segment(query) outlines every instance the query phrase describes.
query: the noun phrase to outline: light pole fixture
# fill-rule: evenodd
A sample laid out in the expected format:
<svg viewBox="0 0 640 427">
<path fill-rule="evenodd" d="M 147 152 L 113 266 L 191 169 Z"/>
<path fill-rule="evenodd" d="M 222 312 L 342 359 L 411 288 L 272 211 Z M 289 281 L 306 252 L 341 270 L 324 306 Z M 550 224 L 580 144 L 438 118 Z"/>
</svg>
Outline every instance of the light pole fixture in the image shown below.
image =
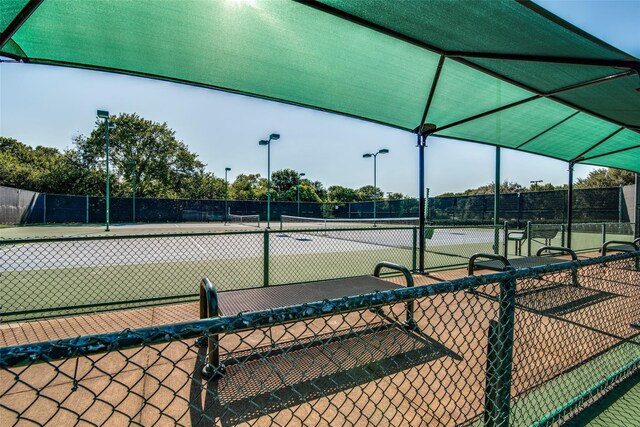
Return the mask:
<svg viewBox="0 0 640 427">
<path fill-rule="evenodd" d="M 225 170 L 225 204 L 224 221 L 226 225 L 226 222 L 227 224 L 229 211 L 228 210 L 228 180 L 227 173 L 232 170 L 231 169 L 230 167 L 226 167 Z"/>
<path fill-rule="evenodd" d="M 263 146 L 267 146 L 268 156 L 268 162 L 267 185 L 267 229 L 270 229 L 270 203 L 271 199 L 270 184 L 270 151 L 271 141 L 278 140 L 281 135 L 274 133 L 270 135 L 268 140 L 260 140 L 259 145 Z"/>
<path fill-rule="evenodd" d="M 386 154 L 390 152 L 387 148 L 378 150 L 376 153 L 367 153 L 363 154 L 363 158 L 368 158 L 373 157 L 374 161 L 374 210 L 373 212 L 374 226 L 376 226 L 376 213 L 377 191 L 377 154 Z"/>
<path fill-rule="evenodd" d="M 106 204 L 105 231 L 109 231 L 110 216 L 110 188 L 109 165 L 109 130 L 115 127 L 115 124 L 110 122 L 109 113 L 108 111 L 101 110 L 97 110 L 97 118 L 104 119 L 105 129 L 106 159 Z"/>
<path fill-rule="evenodd" d="M 529 182 L 532 184 L 532 188 L 536 188 L 537 190 L 538 184 L 538 183 L 542 183 L 544 181 L 542 180 L 533 180 Z"/>
<path fill-rule="evenodd" d="M 306 173 L 300 173 L 298 174 L 297 185 L 297 212 L 298 218 L 300 215 L 300 178 L 306 175 L 304 174 Z"/>
<path fill-rule="evenodd" d="M 136 165 L 137 163 L 135 159 L 130 161 L 130 163 L 132 167 L 132 203 L 133 223 L 136 223 L 136 175 L 137 177 Z"/>
</svg>

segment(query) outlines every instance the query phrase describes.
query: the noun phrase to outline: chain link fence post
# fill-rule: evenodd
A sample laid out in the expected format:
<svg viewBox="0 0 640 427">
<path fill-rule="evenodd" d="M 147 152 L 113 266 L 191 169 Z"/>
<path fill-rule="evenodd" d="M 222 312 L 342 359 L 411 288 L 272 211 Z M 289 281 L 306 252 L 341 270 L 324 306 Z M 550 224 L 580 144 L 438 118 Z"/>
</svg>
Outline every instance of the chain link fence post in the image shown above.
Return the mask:
<svg viewBox="0 0 640 427">
<path fill-rule="evenodd" d="M 416 227 L 412 227 L 412 270 L 413 272 L 417 271 L 417 253 L 418 249 L 417 244 L 417 237 L 418 231 Z"/>
<path fill-rule="evenodd" d="M 508 221 L 504 221 L 503 232 L 503 255 L 506 259 L 508 256 L 508 231 L 509 227 L 508 225 Z M 497 249 L 499 246 L 499 230 L 496 230 L 496 254 L 497 252 L 498 254 Z"/>
<path fill-rule="evenodd" d="M 498 298 L 499 312 L 497 321 L 490 321 L 488 335 L 486 380 L 484 425 L 488 427 L 507 427 L 509 423 L 513 358 L 515 311 L 516 280 L 513 276 L 500 282 L 500 293 Z"/>
<path fill-rule="evenodd" d="M 263 286 L 265 287 L 269 286 L 269 230 L 265 229 L 263 236 Z"/>
</svg>

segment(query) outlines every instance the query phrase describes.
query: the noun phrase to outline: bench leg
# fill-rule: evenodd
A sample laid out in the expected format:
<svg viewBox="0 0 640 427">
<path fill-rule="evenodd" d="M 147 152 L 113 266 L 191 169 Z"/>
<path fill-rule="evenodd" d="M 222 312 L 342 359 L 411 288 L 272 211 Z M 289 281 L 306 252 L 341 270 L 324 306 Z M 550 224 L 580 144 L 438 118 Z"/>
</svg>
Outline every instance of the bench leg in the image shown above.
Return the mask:
<svg viewBox="0 0 640 427">
<path fill-rule="evenodd" d="M 418 329 L 418 325 L 414 318 L 414 301 L 412 300 L 406 303 L 406 309 L 407 315 L 406 320 L 404 326 L 408 329 L 412 330 L 416 330 Z"/>
<path fill-rule="evenodd" d="M 202 370 L 202 376 L 207 379 L 224 374 L 224 365 L 220 364 L 219 340 L 219 336 L 216 334 L 203 337 L 196 340 L 196 345 L 200 347 L 207 347 L 207 355 L 205 359 L 205 365 Z M 219 309 L 217 292 L 206 277 L 202 282 L 200 289 L 200 318 L 203 319 L 220 316 Z"/>
<path fill-rule="evenodd" d="M 524 241 L 525 240 L 515 240 L 514 243 L 514 251 L 516 256 L 521 256 L 522 252 L 522 248 Z"/>
<path fill-rule="evenodd" d="M 218 335 L 213 335 L 208 337 L 208 344 L 206 361 L 205 365 L 202 370 L 202 376 L 207 379 L 210 379 L 223 374 L 225 370 L 224 365 L 220 365 L 219 346 L 219 339 Z"/>
</svg>

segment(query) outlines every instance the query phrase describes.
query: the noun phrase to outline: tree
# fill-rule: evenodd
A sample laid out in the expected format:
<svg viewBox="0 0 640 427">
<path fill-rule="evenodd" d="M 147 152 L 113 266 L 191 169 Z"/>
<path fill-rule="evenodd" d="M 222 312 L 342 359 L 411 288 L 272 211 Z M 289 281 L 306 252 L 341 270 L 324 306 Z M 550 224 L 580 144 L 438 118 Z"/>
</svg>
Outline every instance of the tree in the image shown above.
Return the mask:
<svg viewBox="0 0 640 427">
<path fill-rule="evenodd" d="M 601 168 L 589 172 L 588 176 L 583 179 L 578 179 L 575 185 L 576 188 L 595 188 L 610 187 L 622 185 L 631 185 L 635 183 L 635 175 L 633 172 L 612 168 Z"/>
<path fill-rule="evenodd" d="M 389 193 L 387 199 L 390 200 L 401 200 L 407 198 L 409 198 L 403 194 L 398 192 L 393 192 L 395 193 Z"/>
<path fill-rule="evenodd" d="M 495 182 L 490 183 L 473 189 L 464 190 L 466 191 L 459 193 L 448 192 L 450 193 L 444 193 L 437 197 L 467 196 L 474 195 L 485 195 L 494 194 L 495 190 Z M 523 191 L 527 191 L 526 188 L 515 182 L 504 181 L 500 186 L 500 190 L 501 194 L 522 192 Z"/>
<path fill-rule="evenodd" d="M 317 194 L 314 187 L 311 184 L 309 180 L 302 180 L 300 185 L 300 189 L 299 193 L 301 202 L 321 202 L 320 198 Z M 285 192 L 279 194 L 278 200 L 283 201 L 298 201 L 298 189 L 296 185 Z"/>
<path fill-rule="evenodd" d="M 299 179 L 301 179 L 299 176 L 299 172 L 291 169 L 284 169 L 273 172 L 271 175 L 271 183 L 272 197 L 273 197 L 279 200 L 284 200 L 276 196 L 287 192 L 288 190 L 297 185 Z M 275 192 L 276 197 L 273 196 Z"/>
<path fill-rule="evenodd" d="M 225 199 L 226 191 L 225 179 L 217 177 L 212 173 L 198 173 L 188 178 L 186 187 L 180 197 L 191 199 Z M 229 189 L 229 194 L 232 192 Z"/>
<path fill-rule="evenodd" d="M 379 187 L 374 187 L 371 185 L 360 187 L 357 191 L 358 200 L 362 201 L 366 201 L 373 200 L 375 194 L 375 198 L 380 199 L 384 198 L 384 194 Z"/>
<path fill-rule="evenodd" d="M 41 192 L 64 194 L 97 194 L 100 183 L 104 184 L 104 172 L 100 180 L 100 175 L 82 163 L 76 151 L 68 150 L 63 153 L 54 148 L 39 146 L 32 148 L 12 138 L 0 137 L 0 185 L 4 185 Z"/>
<path fill-rule="evenodd" d="M 266 200 L 266 178 L 261 178 L 260 174 L 241 174 L 237 176 L 235 181 L 230 185 L 229 194 L 229 198 L 236 200 Z"/>
<path fill-rule="evenodd" d="M 357 201 L 358 197 L 358 194 L 356 190 L 349 188 L 336 185 L 329 187 L 327 192 L 329 201 L 334 202 L 347 203 Z"/>
<path fill-rule="evenodd" d="M 113 195 L 129 195 L 134 172 L 137 185 L 137 195 L 143 197 L 183 197 L 188 186 L 193 183 L 194 177 L 204 173 L 204 164 L 198 160 L 197 154 L 190 152 L 184 143 L 176 139 L 174 131 L 165 123 L 161 124 L 144 119 L 136 114 L 123 114 L 110 118 L 116 127 L 109 132 L 110 156 L 110 173 L 114 173 L 111 183 L 121 182 L 122 186 L 113 185 Z M 91 168 L 102 170 L 105 166 L 105 129 L 103 121 L 97 119 L 95 128 L 88 137 L 79 134 L 73 140 L 82 162 Z M 132 161 L 136 162 L 135 172 L 132 166 Z"/>
<path fill-rule="evenodd" d="M 327 200 L 328 194 L 327 190 L 325 190 L 323 184 L 319 181 L 309 181 L 310 185 L 313 187 L 314 191 L 320 200 L 318 201 L 322 201 Z"/>
</svg>

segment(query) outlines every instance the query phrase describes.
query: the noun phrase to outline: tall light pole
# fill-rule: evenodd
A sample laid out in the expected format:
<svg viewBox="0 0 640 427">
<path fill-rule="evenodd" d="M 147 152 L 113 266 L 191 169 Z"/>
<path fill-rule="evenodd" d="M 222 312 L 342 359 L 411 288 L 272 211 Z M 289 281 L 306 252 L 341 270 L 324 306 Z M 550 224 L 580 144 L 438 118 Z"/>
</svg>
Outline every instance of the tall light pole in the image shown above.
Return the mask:
<svg viewBox="0 0 640 427">
<path fill-rule="evenodd" d="M 268 165 L 267 186 L 267 229 L 270 229 L 270 203 L 271 199 L 270 184 L 270 151 L 271 141 L 280 139 L 280 135 L 274 133 L 270 135 L 268 140 L 263 140 L 259 141 L 259 145 L 263 146 L 267 145 L 268 155 Z"/>
<path fill-rule="evenodd" d="M 368 158 L 373 157 L 374 161 L 374 212 L 373 210 L 374 227 L 376 224 L 376 212 L 377 190 L 377 168 L 376 164 L 377 160 L 377 154 L 385 154 L 389 153 L 389 149 L 381 149 L 374 153 L 367 153 L 363 155 L 363 158 Z"/>
<path fill-rule="evenodd" d="M 532 192 L 534 188 L 537 190 L 538 184 L 543 182 L 543 180 L 533 180 L 529 182 L 532 184 Z"/>
<path fill-rule="evenodd" d="M 106 213 L 105 224 L 106 228 L 105 231 L 109 231 L 109 227 L 110 219 L 109 215 L 110 213 L 110 188 L 109 165 L 109 129 L 116 126 L 110 122 L 109 115 L 108 111 L 101 110 L 97 110 L 97 117 L 103 119 L 104 119 L 105 129 L 106 156 Z"/>
<path fill-rule="evenodd" d="M 130 163 L 132 167 L 132 197 L 133 219 L 133 223 L 136 223 L 136 175 L 137 177 L 136 168 L 136 161 L 135 159 L 130 161 Z"/>
<path fill-rule="evenodd" d="M 297 181 L 297 215 L 300 216 L 300 178 L 306 175 L 304 174 L 306 173 L 299 173 Z"/>
<path fill-rule="evenodd" d="M 227 173 L 232 170 L 230 169 L 232 168 L 226 167 L 225 170 L 225 205 L 224 220 L 225 224 L 227 223 L 228 219 L 228 180 Z"/>
</svg>

